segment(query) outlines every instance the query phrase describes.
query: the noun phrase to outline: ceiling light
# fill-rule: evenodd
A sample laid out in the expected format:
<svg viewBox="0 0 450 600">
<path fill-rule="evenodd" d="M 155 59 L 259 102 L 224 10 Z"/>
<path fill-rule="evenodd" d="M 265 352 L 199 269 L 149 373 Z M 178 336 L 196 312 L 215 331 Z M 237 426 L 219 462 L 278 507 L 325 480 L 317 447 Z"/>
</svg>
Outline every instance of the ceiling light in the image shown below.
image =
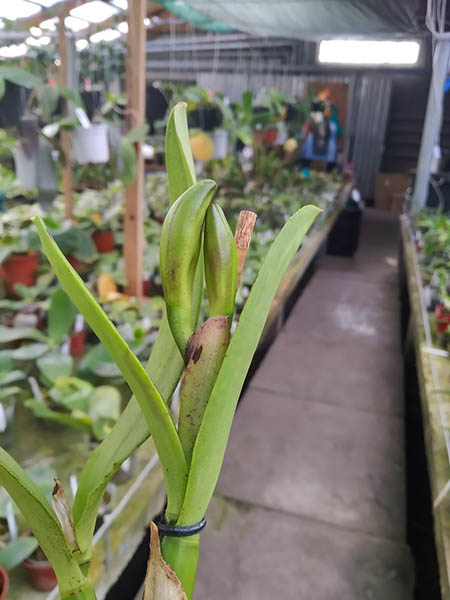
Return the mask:
<svg viewBox="0 0 450 600">
<path fill-rule="evenodd" d="M 112 0 L 111 3 L 118 8 L 123 10 L 127 10 L 128 6 L 128 1 L 126 0 Z"/>
<path fill-rule="evenodd" d="M 89 43 L 87 39 L 80 39 L 76 41 L 76 48 L 78 52 L 80 52 L 88 48 L 89 47 Z"/>
<path fill-rule="evenodd" d="M 110 4 L 108 4 L 100 0 L 92 0 L 92 1 L 85 3 L 70 10 L 70 15 L 83 19 L 91 23 L 99 23 L 117 14 L 118 10 Z"/>
<path fill-rule="evenodd" d="M 116 39 L 121 36 L 120 32 L 114 29 L 109 28 L 102 31 L 96 33 L 90 36 L 90 41 L 95 44 L 103 41 L 107 42 Z"/>
<path fill-rule="evenodd" d="M 30 28 L 30 32 L 33 36 L 38 37 L 42 35 L 42 30 L 38 27 L 33 26 L 31 27 Z"/>
<path fill-rule="evenodd" d="M 419 55 L 420 45 L 417 41 L 349 40 L 324 40 L 320 42 L 318 60 L 321 63 L 357 64 L 374 65 L 388 64 L 395 65 L 413 65 L 417 63 Z"/>
<path fill-rule="evenodd" d="M 124 21 L 120 23 L 119 24 L 117 28 L 122 34 L 127 34 L 128 32 L 128 23 L 125 21 Z"/>
<path fill-rule="evenodd" d="M 58 25 L 59 19 L 56 17 L 49 19 L 42 21 L 39 25 L 40 28 L 43 29 L 50 31 L 56 31 Z"/>
<path fill-rule="evenodd" d="M 89 23 L 88 22 L 78 18 L 71 16 L 67 16 L 65 19 L 65 27 L 75 32 L 76 32 L 80 31 L 89 27 Z"/>
<path fill-rule="evenodd" d="M 4 1 L 0 3 L 0 16 L 9 20 L 14 20 L 22 18 L 26 18 L 31 16 L 37 13 L 41 10 L 41 7 L 25 0 L 16 0 L 12 1 L 10 0 L 8 1 Z"/>
<path fill-rule="evenodd" d="M 5 58 L 13 58 L 25 55 L 27 53 L 28 49 L 25 43 L 22 43 L 17 45 L 14 44 L 7 46 L 0 47 L 0 57 Z"/>
<path fill-rule="evenodd" d="M 145 17 L 147 18 L 144 18 L 143 22 L 145 27 L 150 27 L 152 23 L 151 18 Z"/>
</svg>

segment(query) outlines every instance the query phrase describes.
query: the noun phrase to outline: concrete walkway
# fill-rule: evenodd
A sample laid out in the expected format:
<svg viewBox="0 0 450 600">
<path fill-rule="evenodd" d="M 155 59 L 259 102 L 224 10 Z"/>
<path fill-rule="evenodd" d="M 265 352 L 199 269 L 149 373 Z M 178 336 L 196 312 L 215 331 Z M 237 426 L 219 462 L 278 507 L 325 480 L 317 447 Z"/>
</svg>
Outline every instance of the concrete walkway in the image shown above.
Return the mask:
<svg viewBox="0 0 450 600">
<path fill-rule="evenodd" d="M 278 337 L 254 377 L 237 412 L 217 493 L 208 515 L 208 527 L 202 535 L 199 573 L 195 600 L 408 600 L 412 598 L 412 564 L 405 540 L 404 436 L 397 274 L 398 223 L 395 219 L 374 211 L 365 212 L 360 248 L 354 259 L 324 256 Z"/>
</svg>

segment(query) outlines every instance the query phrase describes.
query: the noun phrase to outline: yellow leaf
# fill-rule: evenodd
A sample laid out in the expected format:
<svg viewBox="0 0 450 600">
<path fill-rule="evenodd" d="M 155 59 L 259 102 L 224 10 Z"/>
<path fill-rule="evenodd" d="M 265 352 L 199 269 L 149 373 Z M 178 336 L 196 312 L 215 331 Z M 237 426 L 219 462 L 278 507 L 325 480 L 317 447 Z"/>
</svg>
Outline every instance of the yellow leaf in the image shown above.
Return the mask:
<svg viewBox="0 0 450 600">
<path fill-rule="evenodd" d="M 100 275 L 98 279 L 97 286 L 98 295 L 101 300 L 110 300 L 114 299 L 117 295 L 117 288 L 116 284 L 111 275 L 106 273 Z"/>
<path fill-rule="evenodd" d="M 177 576 L 169 564 L 165 562 L 161 554 L 158 529 L 155 523 L 151 522 L 150 527 L 151 531 L 150 542 L 150 556 L 147 567 L 147 571 L 145 580 L 143 600 L 187 600 L 187 597 Z"/>
</svg>

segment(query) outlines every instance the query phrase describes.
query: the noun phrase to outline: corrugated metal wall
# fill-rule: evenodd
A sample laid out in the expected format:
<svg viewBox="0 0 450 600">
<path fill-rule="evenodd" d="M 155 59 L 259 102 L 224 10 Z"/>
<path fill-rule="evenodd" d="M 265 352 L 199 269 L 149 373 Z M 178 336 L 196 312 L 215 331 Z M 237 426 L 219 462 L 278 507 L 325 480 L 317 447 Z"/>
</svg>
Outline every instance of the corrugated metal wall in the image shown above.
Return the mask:
<svg viewBox="0 0 450 600">
<path fill-rule="evenodd" d="M 355 172 L 358 186 L 364 198 L 374 198 L 375 178 L 380 168 L 384 147 L 391 95 L 392 80 L 390 75 L 368 74 L 357 73 L 353 76 L 349 89 L 349 100 L 348 109 L 350 117 L 347 121 L 347 145 L 343 155 L 355 164 Z"/>
</svg>

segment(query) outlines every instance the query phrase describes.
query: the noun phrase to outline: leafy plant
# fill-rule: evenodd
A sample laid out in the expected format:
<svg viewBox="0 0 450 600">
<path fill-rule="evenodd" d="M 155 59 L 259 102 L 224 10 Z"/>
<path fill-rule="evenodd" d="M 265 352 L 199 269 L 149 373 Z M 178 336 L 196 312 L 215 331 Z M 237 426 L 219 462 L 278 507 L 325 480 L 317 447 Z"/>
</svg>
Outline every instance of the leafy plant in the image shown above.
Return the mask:
<svg viewBox="0 0 450 600">
<path fill-rule="evenodd" d="M 10 344 L 19 341 L 27 341 L 31 343 L 23 344 L 15 349 L 6 349 L 2 351 L 3 356 L 22 361 L 35 360 L 38 370 L 43 381 L 51 384 L 62 375 L 70 375 L 73 367 L 73 361 L 70 355 L 62 353 L 60 345 L 69 333 L 74 323 L 76 311 L 74 306 L 63 289 L 59 288 L 53 293 L 48 314 L 47 334 L 36 329 L 19 327 L 8 327 L 0 326 L 0 338 L 2 344 Z"/>
<path fill-rule="evenodd" d="M 151 433 L 161 462 L 167 493 L 166 523 L 178 527 L 193 526 L 203 518 L 216 484 L 238 398 L 275 294 L 285 270 L 319 210 L 312 206 L 303 207 L 286 224 L 268 252 L 231 339 L 228 320 L 229 301 L 221 306 L 218 291 L 226 282 L 232 290 L 236 278 L 234 240 L 225 219 L 214 220 L 215 226 L 202 227 L 213 209 L 214 181 L 196 182 L 189 145 L 184 106 L 175 106 L 168 123 L 166 148 L 171 208 L 166 217 L 162 232 L 160 269 L 166 298 L 166 311 L 146 371 L 71 267 L 47 232 L 42 219 L 35 219 L 44 250 L 59 280 L 124 375 L 134 395 L 112 431 L 91 455 L 80 480 L 73 508 L 74 526 L 77 550 L 69 549 L 67 540 L 74 532 L 63 529 L 53 517 L 45 501 L 12 458 L 0 449 L 0 480 L 18 504 L 53 566 L 57 575 L 62 599 L 94 599 L 95 593 L 77 565 L 82 564 L 84 572 L 90 559 L 95 516 L 106 484 L 124 459 Z M 198 558 L 199 534 L 189 538 L 164 537 L 161 544 L 162 555 L 174 570 L 186 597 L 192 597 Z M 166 405 L 183 372 L 183 358 L 187 362 L 180 393 L 185 408 L 194 403 L 197 415 L 191 420 L 187 411 L 182 408 L 177 430 Z M 198 314 L 203 292 L 203 256 L 206 262 L 208 298 L 214 300 L 211 317 L 198 328 Z M 165 566 L 153 552 L 150 573 Z M 153 598 L 162 598 L 158 589 Z"/>
<path fill-rule="evenodd" d="M 22 254 L 39 249 L 39 240 L 30 218 L 37 215 L 44 215 L 38 204 L 30 205 L 24 205 L 14 206 L 0 215 L 0 263 L 4 261 L 10 254 Z"/>
<path fill-rule="evenodd" d="M 53 421 L 85 431 L 94 439 L 100 441 L 106 437 L 119 417 L 121 406 L 121 396 L 117 388 L 110 385 L 105 385 L 96 387 L 78 377 L 57 377 L 43 400 L 31 399 L 25 400 L 25 405 L 38 417 Z"/>
</svg>

